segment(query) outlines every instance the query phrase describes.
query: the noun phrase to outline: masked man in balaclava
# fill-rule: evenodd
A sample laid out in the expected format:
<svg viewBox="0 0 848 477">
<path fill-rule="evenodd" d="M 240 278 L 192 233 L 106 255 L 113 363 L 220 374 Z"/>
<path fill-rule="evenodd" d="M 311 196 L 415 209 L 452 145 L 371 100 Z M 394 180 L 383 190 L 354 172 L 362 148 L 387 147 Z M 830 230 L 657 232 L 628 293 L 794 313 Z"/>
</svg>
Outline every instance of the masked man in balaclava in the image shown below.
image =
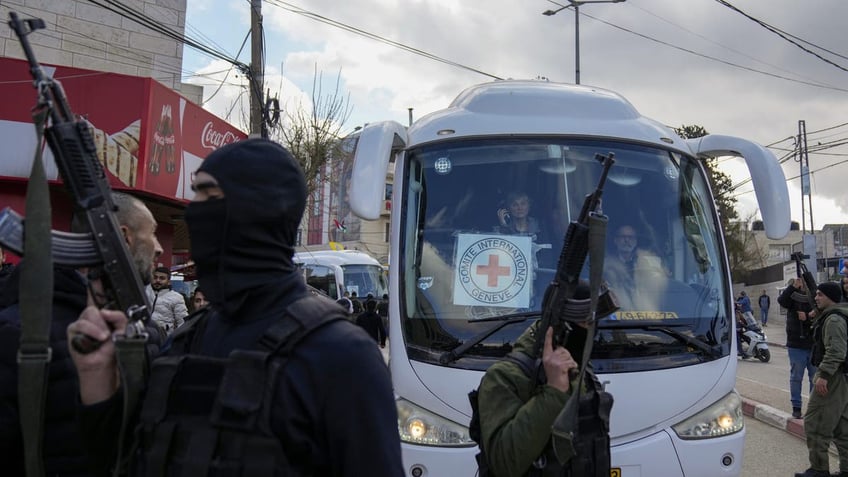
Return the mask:
<svg viewBox="0 0 848 477">
<path fill-rule="evenodd" d="M 200 286 L 212 301 L 206 311 L 176 332 L 160 357 L 154 360 L 139 415 L 137 449 L 130 454 L 129 467 L 138 475 L 206 475 L 399 476 L 402 472 L 396 410 L 388 370 L 371 337 L 346 318 L 344 311 L 330 300 L 310 295 L 292 259 L 293 246 L 306 201 L 306 186 L 302 171 L 289 152 L 277 144 L 263 139 L 250 139 L 222 147 L 208 156 L 196 173 L 192 186 L 196 196 L 184 211 Z M 73 354 L 80 378 L 81 421 L 90 451 L 100 460 L 114 458 L 115 440 L 121 421 L 121 394 L 110 333 L 122 333 L 127 321 L 123 313 L 89 307 L 68 329 L 68 334 L 83 333 L 105 341 L 93 354 Z"/>
</svg>

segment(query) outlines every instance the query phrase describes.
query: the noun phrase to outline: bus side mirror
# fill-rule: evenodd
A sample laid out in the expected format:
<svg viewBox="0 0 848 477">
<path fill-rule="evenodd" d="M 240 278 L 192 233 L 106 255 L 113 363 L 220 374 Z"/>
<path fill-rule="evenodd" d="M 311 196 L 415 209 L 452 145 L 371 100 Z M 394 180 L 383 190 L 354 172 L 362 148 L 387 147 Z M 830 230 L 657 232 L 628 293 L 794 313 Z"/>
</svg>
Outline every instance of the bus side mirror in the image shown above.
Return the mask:
<svg viewBox="0 0 848 477">
<path fill-rule="evenodd" d="M 367 125 L 360 132 L 355 152 L 349 192 L 349 199 L 351 210 L 362 219 L 373 220 L 378 219 L 382 210 L 384 197 L 384 186 L 389 162 L 392 155 L 406 146 L 407 140 L 406 128 L 395 121 L 386 121 Z"/>
<path fill-rule="evenodd" d="M 698 138 L 684 140 L 690 148 L 697 156 L 738 156 L 744 159 L 749 170 L 767 235 L 770 239 L 779 239 L 785 237 L 790 227 L 790 204 L 786 180 L 781 167 L 775 156 L 767 149 L 751 141 L 731 136 L 717 135 L 709 135 Z"/>
</svg>

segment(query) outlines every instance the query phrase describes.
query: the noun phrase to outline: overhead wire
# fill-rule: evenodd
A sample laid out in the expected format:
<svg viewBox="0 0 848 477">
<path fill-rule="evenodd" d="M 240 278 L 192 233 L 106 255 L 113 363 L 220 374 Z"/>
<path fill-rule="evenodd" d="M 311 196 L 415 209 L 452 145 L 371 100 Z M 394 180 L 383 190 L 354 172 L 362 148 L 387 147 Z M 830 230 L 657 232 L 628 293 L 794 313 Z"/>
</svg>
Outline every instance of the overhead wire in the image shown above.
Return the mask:
<svg viewBox="0 0 848 477">
<path fill-rule="evenodd" d="M 235 65 L 231 65 L 231 66 L 226 72 L 225 76 L 218 85 L 214 92 L 206 99 L 201 103 L 201 106 L 205 105 L 215 97 L 222 88 Z M 247 40 L 250 36 L 251 31 L 248 31 L 237 54 L 236 53 L 236 58 L 239 57 L 245 45 Z"/>
<path fill-rule="evenodd" d="M 809 54 L 841 70 L 848 72 L 848 68 L 842 66 L 832 61 L 805 47 L 794 40 L 794 36 L 791 38 L 786 32 L 748 14 L 731 4 L 725 0 L 714 0 L 718 3 L 742 15 L 783 39 Z M 807 44 L 819 49 L 830 52 L 819 46 L 807 41 L 803 42 Z"/>
<path fill-rule="evenodd" d="M 649 15 L 654 17 L 679 29 L 697 37 L 705 41 L 745 57 L 755 62 L 768 66 L 785 73 L 793 74 L 798 77 L 811 81 L 815 81 L 814 79 L 800 74 L 796 71 L 791 71 L 774 64 L 769 63 L 732 47 L 716 41 L 709 37 L 693 31 L 674 22 L 660 15 L 654 13 L 634 3 L 626 3 L 627 6 L 638 9 Z"/>
<path fill-rule="evenodd" d="M 585 16 L 615 28 L 659 44 L 697 56 L 724 64 L 736 68 L 776 78 L 825 89 L 828 89 L 843 92 L 848 92 L 848 89 L 823 84 L 814 82 L 801 80 L 737 64 L 730 61 L 718 58 L 660 40 L 618 25 L 585 13 L 581 13 L 581 16 Z"/>
<path fill-rule="evenodd" d="M 473 72 L 495 79 L 504 79 L 504 78 L 484 71 L 480 69 L 459 63 L 420 49 L 398 42 L 344 23 L 304 9 L 295 5 L 279 0 L 266 0 L 266 2 L 285 10 L 350 32 L 406 51 L 426 58 Z"/>
</svg>

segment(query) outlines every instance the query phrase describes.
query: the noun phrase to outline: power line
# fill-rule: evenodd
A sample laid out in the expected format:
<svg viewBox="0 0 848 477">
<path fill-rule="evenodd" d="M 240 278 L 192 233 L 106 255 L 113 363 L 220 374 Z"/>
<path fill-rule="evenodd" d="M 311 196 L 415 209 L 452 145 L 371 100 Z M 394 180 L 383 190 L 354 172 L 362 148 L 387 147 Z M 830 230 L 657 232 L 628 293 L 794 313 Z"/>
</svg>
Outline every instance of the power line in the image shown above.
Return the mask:
<svg viewBox="0 0 848 477">
<path fill-rule="evenodd" d="M 266 0 L 266 2 L 285 10 L 353 33 L 403 50 L 411 53 L 443 63 L 480 74 L 494 79 L 501 80 L 503 78 L 476 68 L 465 65 L 407 45 L 363 30 L 352 26 L 303 9 L 295 5 L 279 0 Z"/>
<path fill-rule="evenodd" d="M 654 42 L 697 56 L 737 68 L 757 73 L 776 78 L 820 88 L 833 90 L 843 92 L 848 92 L 848 89 L 825 85 L 808 81 L 804 81 L 741 65 L 675 45 L 634 31 L 614 24 L 585 13 L 581 13 L 581 16 L 585 16 L 615 28 Z"/>
<path fill-rule="evenodd" d="M 641 7 L 634 3 L 626 3 L 627 6 L 641 10 L 647 14 L 699 38 L 727 50 L 745 57 L 753 61 L 776 69 L 811 81 L 815 81 L 811 78 L 807 77 L 773 64 L 765 62 L 753 56 L 716 41 L 707 36 L 688 29 L 676 23 Z"/>
<path fill-rule="evenodd" d="M 771 25 L 748 14 L 731 4 L 725 0 L 715 0 L 716 2 L 733 10 L 758 24 L 769 31 L 777 35 L 786 41 L 794 45 L 800 49 L 841 70 L 848 72 L 848 69 L 830 60 L 807 48 L 795 41 L 793 39 L 798 37 L 792 36 L 792 40 L 787 33 Z M 805 43 L 811 45 L 816 48 L 836 54 L 810 42 L 802 40 Z"/>
<path fill-rule="evenodd" d="M 246 65 L 220 51 L 214 49 L 167 27 L 143 13 L 132 8 L 115 0 L 87 0 L 91 3 L 121 16 L 190 47 L 208 55 L 228 62 L 237 66 L 246 68 Z"/>
</svg>

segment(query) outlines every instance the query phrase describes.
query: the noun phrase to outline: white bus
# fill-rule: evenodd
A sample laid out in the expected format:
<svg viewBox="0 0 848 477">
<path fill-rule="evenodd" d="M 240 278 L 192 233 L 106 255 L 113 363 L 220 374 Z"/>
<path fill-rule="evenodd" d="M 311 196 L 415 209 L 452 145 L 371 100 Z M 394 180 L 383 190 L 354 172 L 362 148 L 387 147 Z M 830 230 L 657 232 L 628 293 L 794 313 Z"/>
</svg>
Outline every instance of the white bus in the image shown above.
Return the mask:
<svg viewBox="0 0 848 477">
<path fill-rule="evenodd" d="M 333 299 L 338 299 L 347 291 L 356 293 L 359 298 L 364 299 L 369 294 L 379 300 L 388 290 L 384 269 L 376 259 L 363 252 L 352 250 L 324 250 L 320 251 L 308 251 L 295 253 L 294 260 L 304 271 L 306 283 L 323 292 Z"/>
<path fill-rule="evenodd" d="M 405 470 L 408 476 L 475 476 L 477 448 L 466 430 L 471 411 L 467 396 L 490 365 L 510 351 L 514 340 L 539 316 L 541 296 L 553 275 L 567 225 L 578 215 L 585 195 L 597 184 L 601 168 L 595 154 L 616 154 L 603 194 L 603 211 L 609 218 L 609 242 L 618 226 L 629 225 L 637 231 L 639 245 L 661 259 L 666 272 L 635 283 L 635 290 L 613 290 L 625 299 L 616 315 L 599 323 L 592 355 L 592 365 L 615 398 L 611 420 L 613 476 L 735 476 L 740 474 L 745 434 L 741 401 L 734 389 L 736 370 L 733 299 L 723 236 L 701 156 L 743 156 L 750 170 L 768 237 L 783 237 L 789 230 L 789 200 L 784 175 L 773 154 L 745 139 L 712 135 L 692 140 L 681 139 L 670 128 L 641 116 L 629 102 L 614 92 L 585 86 L 510 80 L 477 85 L 464 90 L 446 109 L 424 116 L 407 129 L 394 121 L 372 123 L 361 130 L 352 174 L 351 207 L 361 218 L 376 219 L 381 211 L 382 187 L 372 187 L 384 177 L 391 158 L 395 159 L 391 247 L 393 262 L 389 275 L 391 335 L 390 366 L 396 395 Z M 507 197 L 514 192 L 527 195 L 539 230 L 532 234 L 503 234 L 498 232 L 498 209 L 507 207 Z M 461 354 L 456 349 L 480 340 Z"/>
</svg>

